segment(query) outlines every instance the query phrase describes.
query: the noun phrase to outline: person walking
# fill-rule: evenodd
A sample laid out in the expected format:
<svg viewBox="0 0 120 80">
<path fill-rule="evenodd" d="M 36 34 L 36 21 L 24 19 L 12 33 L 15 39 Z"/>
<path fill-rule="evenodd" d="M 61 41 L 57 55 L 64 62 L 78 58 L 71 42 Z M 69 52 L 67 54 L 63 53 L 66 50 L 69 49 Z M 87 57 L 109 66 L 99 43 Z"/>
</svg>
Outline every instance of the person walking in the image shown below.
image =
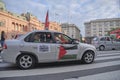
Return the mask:
<svg viewBox="0 0 120 80">
<path fill-rule="evenodd" d="M 3 30 L 1 33 L 1 47 L 3 47 L 6 36 L 5 37 L 5 32 Z"/>
</svg>

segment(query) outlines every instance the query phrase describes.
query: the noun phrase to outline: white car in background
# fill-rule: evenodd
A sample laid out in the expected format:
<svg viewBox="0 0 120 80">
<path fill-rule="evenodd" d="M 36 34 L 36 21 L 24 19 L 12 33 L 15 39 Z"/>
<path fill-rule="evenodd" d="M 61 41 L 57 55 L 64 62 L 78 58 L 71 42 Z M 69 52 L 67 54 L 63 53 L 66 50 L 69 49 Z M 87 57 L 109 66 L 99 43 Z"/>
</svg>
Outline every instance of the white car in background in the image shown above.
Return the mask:
<svg viewBox="0 0 120 80">
<path fill-rule="evenodd" d="M 4 48 L 6 48 L 2 51 L 2 55 L 3 61 L 17 64 L 19 68 L 23 69 L 27 69 L 31 68 L 36 65 L 35 64 L 39 63 L 48 62 L 59 62 L 64 61 L 81 60 L 83 62 L 88 64 L 93 62 L 96 56 L 96 48 L 94 46 L 77 42 L 71 38 L 64 34 L 59 32 L 50 31 L 46 30 L 42 30 L 44 31 L 34 31 L 26 34 L 22 36 L 17 39 L 13 40 L 7 40 L 6 39 Z"/>
<path fill-rule="evenodd" d="M 92 46 L 93 45 L 98 49 L 101 51 L 107 50 L 111 50 L 120 49 L 120 41 L 114 40 L 112 37 L 108 36 L 100 36 L 102 37 L 97 37 L 93 38 L 92 42 Z"/>
</svg>

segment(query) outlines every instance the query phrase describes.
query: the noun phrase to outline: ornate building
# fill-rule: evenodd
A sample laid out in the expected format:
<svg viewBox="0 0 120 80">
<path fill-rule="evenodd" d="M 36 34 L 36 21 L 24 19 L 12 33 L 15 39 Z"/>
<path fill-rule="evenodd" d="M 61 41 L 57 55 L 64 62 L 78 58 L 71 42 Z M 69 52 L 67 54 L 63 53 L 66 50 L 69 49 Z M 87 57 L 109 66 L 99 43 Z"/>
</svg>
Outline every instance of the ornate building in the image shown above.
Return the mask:
<svg viewBox="0 0 120 80">
<path fill-rule="evenodd" d="M 0 0 L 0 32 L 3 31 L 5 31 L 6 35 L 7 33 L 7 38 L 11 38 L 12 35 L 21 34 L 22 34 L 35 30 L 44 30 L 44 26 L 43 22 L 42 22 L 37 19 L 38 18 L 34 16 L 28 12 L 26 13 L 22 13 L 21 15 L 13 13 L 9 11 L 7 11 L 7 10 L 4 3 L 3 4 L 2 0 Z M 61 29 L 60 24 L 59 24 L 55 22 L 50 22 L 50 25 L 49 30 L 55 30 L 61 32 Z"/>
<path fill-rule="evenodd" d="M 52 22 L 52 20 L 49 24 L 49 30 L 51 30 L 61 32 L 61 24 L 60 24 L 56 22 Z"/>
</svg>

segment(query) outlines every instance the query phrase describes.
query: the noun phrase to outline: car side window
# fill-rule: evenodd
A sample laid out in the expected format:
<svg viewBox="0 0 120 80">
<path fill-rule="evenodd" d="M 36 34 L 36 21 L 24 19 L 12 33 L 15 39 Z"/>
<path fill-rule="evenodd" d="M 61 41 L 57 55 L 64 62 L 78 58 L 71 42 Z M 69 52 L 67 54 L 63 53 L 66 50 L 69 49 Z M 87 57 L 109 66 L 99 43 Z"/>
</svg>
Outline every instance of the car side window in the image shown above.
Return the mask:
<svg viewBox="0 0 120 80">
<path fill-rule="evenodd" d="M 59 33 L 55 33 L 54 36 L 55 42 L 57 43 L 70 44 L 72 43 L 72 39 L 69 37 L 63 34 Z"/>
<path fill-rule="evenodd" d="M 41 43 L 52 43 L 53 41 L 53 40 L 52 36 L 50 32 L 39 32 L 38 35 L 39 39 L 38 37 L 39 40 L 37 40 Z"/>
<path fill-rule="evenodd" d="M 105 37 L 103 37 L 99 40 L 102 41 L 106 41 Z"/>
<path fill-rule="evenodd" d="M 106 37 L 106 41 L 110 41 L 110 38 L 108 37 Z"/>
<path fill-rule="evenodd" d="M 50 32 L 35 32 L 37 33 L 33 33 L 27 36 L 24 40 L 27 42 L 40 43 L 52 43 L 53 41 L 53 40 L 52 36 Z"/>
<path fill-rule="evenodd" d="M 24 41 L 27 42 L 31 42 L 32 41 L 32 37 L 33 33 L 30 34 L 26 37 L 25 37 Z"/>
<path fill-rule="evenodd" d="M 53 38 L 51 33 L 49 32 L 42 34 L 44 35 L 43 38 L 43 42 L 48 43 L 53 43 Z"/>
<path fill-rule="evenodd" d="M 35 33 L 32 39 L 33 39 L 32 42 L 36 43 L 40 43 L 41 42 L 41 38 L 40 37 L 42 34 L 38 32 L 36 33 Z"/>
</svg>

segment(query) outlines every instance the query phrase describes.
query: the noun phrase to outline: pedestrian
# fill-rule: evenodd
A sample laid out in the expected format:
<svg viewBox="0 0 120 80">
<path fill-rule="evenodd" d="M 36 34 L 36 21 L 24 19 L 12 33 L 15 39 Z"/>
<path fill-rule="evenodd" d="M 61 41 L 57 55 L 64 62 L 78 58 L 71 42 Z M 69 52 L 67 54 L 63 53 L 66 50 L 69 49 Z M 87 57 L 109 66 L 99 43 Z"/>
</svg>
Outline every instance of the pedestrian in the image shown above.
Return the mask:
<svg viewBox="0 0 120 80">
<path fill-rule="evenodd" d="M 11 35 L 11 39 L 14 39 L 14 35 Z"/>
<path fill-rule="evenodd" d="M 1 47 L 3 47 L 6 36 L 4 31 L 2 31 L 1 34 Z"/>
</svg>

